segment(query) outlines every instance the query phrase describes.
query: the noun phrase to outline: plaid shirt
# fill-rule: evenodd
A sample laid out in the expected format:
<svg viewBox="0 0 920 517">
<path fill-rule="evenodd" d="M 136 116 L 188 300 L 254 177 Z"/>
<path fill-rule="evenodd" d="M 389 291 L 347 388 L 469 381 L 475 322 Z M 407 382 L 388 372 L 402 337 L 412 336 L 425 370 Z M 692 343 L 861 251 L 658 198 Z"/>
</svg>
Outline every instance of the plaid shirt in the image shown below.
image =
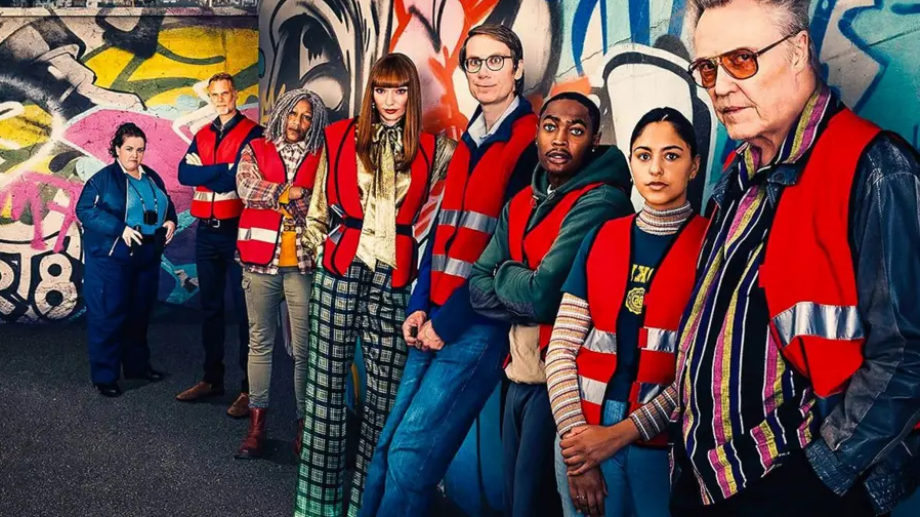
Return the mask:
<svg viewBox="0 0 920 517">
<path fill-rule="evenodd" d="M 305 142 L 300 142 L 293 144 L 281 140 L 274 143 L 285 165 L 287 182 L 283 184 L 272 183 L 264 180 L 257 163 L 251 146 L 247 145 L 241 155 L 237 173 L 238 194 L 247 208 L 276 210 L 284 212 L 283 231 L 296 231 L 295 243 L 298 268 L 302 274 L 311 272 L 314 266 L 312 256 L 304 246 L 302 240 L 310 198 L 309 192 L 296 201 L 288 201 L 288 191 L 298 168 L 306 155 Z M 272 262 L 267 266 L 243 264 L 247 271 L 262 274 L 277 275 L 281 252 L 281 241 L 279 238 Z"/>
</svg>

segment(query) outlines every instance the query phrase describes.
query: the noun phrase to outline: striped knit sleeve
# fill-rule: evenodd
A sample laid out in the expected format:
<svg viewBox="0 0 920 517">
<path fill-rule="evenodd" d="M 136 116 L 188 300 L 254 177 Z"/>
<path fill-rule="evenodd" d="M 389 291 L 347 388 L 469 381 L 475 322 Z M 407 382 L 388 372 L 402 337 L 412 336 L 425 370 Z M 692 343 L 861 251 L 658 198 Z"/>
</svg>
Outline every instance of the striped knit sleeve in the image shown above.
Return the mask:
<svg viewBox="0 0 920 517">
<path fill-rule="evenodd" d="M 637 428 L 644 441 L 650 440 L 662 432 L 666 430 L 672 414 L 677 406 L 677 391 L 676 381 L 663 391 L 654 399 L 631 413 L 629 417 Z"/>
<path fill-rule="evenodd" d="M 587 301 L 565 292 L 562 300 L 554 326 L 545 361 L 545 369 L 550 400 L 553 414 L 559 435 L 563 437 L 569 430 L 587 424 L 582 411 L 576 364 L 576 357 L 592 325 Z"/>
</svg>

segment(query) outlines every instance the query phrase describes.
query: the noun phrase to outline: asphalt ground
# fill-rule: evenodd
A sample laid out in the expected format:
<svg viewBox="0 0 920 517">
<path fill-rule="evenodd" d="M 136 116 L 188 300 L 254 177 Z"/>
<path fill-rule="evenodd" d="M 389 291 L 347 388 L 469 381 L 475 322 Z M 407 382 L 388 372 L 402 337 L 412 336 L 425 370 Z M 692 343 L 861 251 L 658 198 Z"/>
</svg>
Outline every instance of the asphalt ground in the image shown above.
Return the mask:
<svg viewBox="0 0 920 517">
<path fill-rule="evenodd" d="M 90 382 L 84 323 L 36 326 L 0 325 L 0 517 L 161 517 L 292 516 L 297 463 L 291 444 L 296 430 L 293 387 L 293 363 L 280 344 L 275 349 L 266 456 L 258 460 L 236 460 L 233 456 L 246 431 L 249 420 L 234 420 L 224 413 L 237 394 L 242 374 L 230 360 L 227 369 L 227 395 L 197 403 L 179 403 L 173 397 L 199 380 L 203 355 L 196 313 L 160 310 L 149 331 L 153 367 L 168 374 L 162 382 L 120 381 L 125 395 L 114 399 L 100 397 Z M 228 328 L 227 358 L 235 358 L 236 332 Z M 440 503 L 432 515 L 458 515 Z"/>
<path fill-rule="evenodd" d="M 292 516 L 297 460 L 291 446 L 296 429 L 293 389 L 293 363 L 279 343 L 275 350 L 266 456 L 259 460 L 236 460 L 232 457 L 245 433 L 249 421 L 230 419 L 224 412 L 237 394 L 232 388 L 225 396 L 193 404 L 175 402 L 174 396 L 200 379 L 203 356 L 196 312 L 159 309 L 149 331 L 153 367 L 168 374 L 162 382 L 120 381 L 125 394 L 113 400 L 99 396 L 90 383 L 84 323 L 31 326 L 0 324 L 0 517 L 169 517 Z M 920 492 L 894 512 L 893 517 L 920 516 Z M 442 498 L 430 512 L 433 517 L 458 517 L 462 514 Z M 227 388 L 240 386 L 241 374 L 230 360 L 226 381 Z M 228 328 L 227 358 L 235 358 L 236 330 Z M 352 434 L 349 449 L 352 455 L 356 444 Z M 353 415 L 348 429 L 357 429 Z"/>
</svg>

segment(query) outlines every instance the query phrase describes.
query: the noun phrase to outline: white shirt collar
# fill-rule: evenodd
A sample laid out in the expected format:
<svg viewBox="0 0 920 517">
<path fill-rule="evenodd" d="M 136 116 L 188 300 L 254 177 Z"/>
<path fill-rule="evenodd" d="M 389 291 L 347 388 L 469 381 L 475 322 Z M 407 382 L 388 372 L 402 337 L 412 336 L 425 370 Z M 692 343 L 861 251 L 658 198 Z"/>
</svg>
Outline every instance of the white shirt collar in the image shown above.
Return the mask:
<svg viewBox="0 0 920 517">
<path fill-rule="evenodd" d="M 486 139 L 496 133 L 502 123 L 520 104 L 520 96 L 516 96 L 503 113 L 495 122 L 487 132 L 484 114 L 481 111 L 479 115 L 468 128 L 467 132 L 477 146 L 481 145 Z"/>
<path fill-rule="evenodd" d="M 128 172 L 124 166 L 116 157 L 116 162 L 118 163 L 121 168 L 122 171 L 126 174 L 128 174 Z M 146 174 L 146 173 L 142 165 L 138 164 L 138 170 L 142 176 Z"/>
</svg>

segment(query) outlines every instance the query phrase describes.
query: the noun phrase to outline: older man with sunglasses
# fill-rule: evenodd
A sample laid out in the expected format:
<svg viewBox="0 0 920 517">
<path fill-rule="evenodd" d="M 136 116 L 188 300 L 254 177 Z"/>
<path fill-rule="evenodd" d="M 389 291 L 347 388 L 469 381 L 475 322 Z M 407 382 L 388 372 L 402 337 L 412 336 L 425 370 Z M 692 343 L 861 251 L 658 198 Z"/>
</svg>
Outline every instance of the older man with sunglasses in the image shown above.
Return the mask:
<svg viewBox="0 0 920 517">
<path fill-rule="evenodd" d="M 694 293 L 677 336 L 679 355 L 678 393 L 672 431 L 675 472 L 672 481 L 671 511 L 675 515 L 802 515 L 876 515 L 888 512 L 917 486 L 920 433 L 913 431 L 920 418 L 920 267 L 920 168 L 916 152 L 898 136 L 881 130 L 845 107 L 818 77 L 808 23 L 808 0 L 691 0 L 697 15 L 694 42 L 698 59 L 689 67 L 697 82 L 708 91 L 730 138 L 743 142 L 729 158 L 722 181 L 714 189 L 710 208 L 712 218 L 701 253 Z"/>
</svg>

